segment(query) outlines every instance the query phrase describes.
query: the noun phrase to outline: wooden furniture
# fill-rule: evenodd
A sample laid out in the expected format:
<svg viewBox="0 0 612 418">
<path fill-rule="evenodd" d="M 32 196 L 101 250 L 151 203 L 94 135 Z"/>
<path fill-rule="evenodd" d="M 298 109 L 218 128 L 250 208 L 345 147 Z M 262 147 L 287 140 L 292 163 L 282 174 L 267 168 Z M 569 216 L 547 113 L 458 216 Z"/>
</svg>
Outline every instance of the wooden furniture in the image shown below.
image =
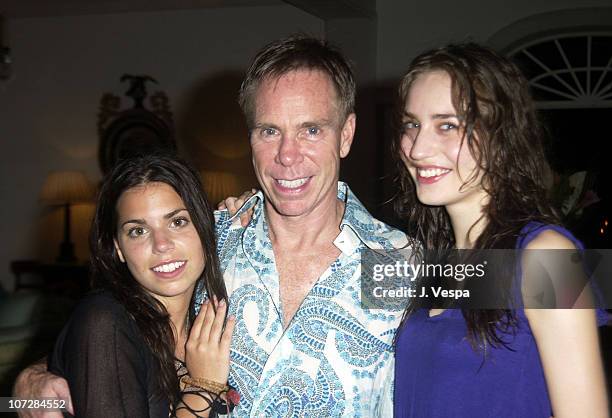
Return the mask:
<svg viewBox="0 0 612 418">
<path fill-rule="evenodd" d="M 15 290 L 28 289 L 40 289 L 45 291 L 58 292 L 77 296 L 86 292 L 89 287 L 89 268 L 87 264 L 67 263 L 45 263 L 34 260 L 17 260 L 11 262 L 10 268 L 16 279 L 15 286 Z"/>
</svg>

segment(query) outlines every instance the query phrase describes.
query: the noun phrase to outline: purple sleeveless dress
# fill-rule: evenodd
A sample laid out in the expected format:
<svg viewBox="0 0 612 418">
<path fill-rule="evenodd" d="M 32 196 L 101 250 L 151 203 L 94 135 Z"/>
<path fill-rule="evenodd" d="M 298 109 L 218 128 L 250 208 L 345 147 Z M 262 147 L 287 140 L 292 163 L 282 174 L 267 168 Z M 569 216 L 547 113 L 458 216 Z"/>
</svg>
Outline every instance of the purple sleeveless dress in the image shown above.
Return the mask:
<svg viewBox="0 0 612 418">
<path fill-rule="evenodd" d="M 548 418 L 553 414 L 541 362 L 534 337 L 523 310 L 517 310 L 518 327 L 516 336 L 503 338 L 509 343 L 507 348 L 488 348 L 486 362 L 481 351 L 474 351 L 467 340 L 467 327 L 460 309 L 449 309 L 437 316 L 429 317 L 428 310 L 423 309 L 414 313 L 399 331 L 396 347 L 394 398 L 394 416 L 398 418 L 485 418 Z M 559 226 L 531 223 L 524 227 L 516 248 L 524 248 L 539 233 L 548 229 L 556 231 L 568 238 L 579 248 L 584 248 L 570 232 Z M 605 322 L 605 311 L 598 312 L 598 323 Z"/>
</svg>

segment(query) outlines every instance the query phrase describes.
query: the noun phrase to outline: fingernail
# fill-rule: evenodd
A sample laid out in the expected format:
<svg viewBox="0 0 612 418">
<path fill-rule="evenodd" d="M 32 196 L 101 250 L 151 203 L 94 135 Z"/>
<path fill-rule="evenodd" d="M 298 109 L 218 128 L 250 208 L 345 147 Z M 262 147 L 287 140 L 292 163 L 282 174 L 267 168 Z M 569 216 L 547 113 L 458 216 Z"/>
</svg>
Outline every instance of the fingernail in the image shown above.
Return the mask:
<svg viewBox="0 0 612 418">
<path fill-rule="evenodd" d="M 224 306 L 225 305 L 225 301 L 223 298 L 219 303 L 218 305 L 220 306 Z"/>
</svg>

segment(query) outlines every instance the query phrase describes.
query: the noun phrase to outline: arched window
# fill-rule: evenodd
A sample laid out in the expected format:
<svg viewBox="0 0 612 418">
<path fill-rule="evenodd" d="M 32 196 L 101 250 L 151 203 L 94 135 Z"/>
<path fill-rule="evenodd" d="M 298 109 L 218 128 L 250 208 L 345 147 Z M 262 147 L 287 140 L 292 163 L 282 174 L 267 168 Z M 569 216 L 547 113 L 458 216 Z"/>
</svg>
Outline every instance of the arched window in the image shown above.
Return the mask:
<svg viewBox="0 0 612 418">
<path fill-rule="evenodd" d="M 612 31 L 609 32 L 584 32 L 557 34 L 543 37 L 520 45 L 508 51 L 507 55 L 514 59 L 521 67 L 526 75 L 539 109 L 600 108 L 612 107 Z"/>
<path fill-rule="evenodd" d="M 552 140 L 551 155 L 553 166 L 558 172 L 569 173 L 584 171 L 601 175 L 602 169 L 608 165 L 607 156 L 611 152 L 612 134 L 605 126 L 607 121 L 612 120 L 612 31 L 595 31 L 558 29 L 539 36 L 534 36 L 518 42 L 506 50 L 506 54 L 518 64 L 529 81 L 530 88 Z"/>
</svg>

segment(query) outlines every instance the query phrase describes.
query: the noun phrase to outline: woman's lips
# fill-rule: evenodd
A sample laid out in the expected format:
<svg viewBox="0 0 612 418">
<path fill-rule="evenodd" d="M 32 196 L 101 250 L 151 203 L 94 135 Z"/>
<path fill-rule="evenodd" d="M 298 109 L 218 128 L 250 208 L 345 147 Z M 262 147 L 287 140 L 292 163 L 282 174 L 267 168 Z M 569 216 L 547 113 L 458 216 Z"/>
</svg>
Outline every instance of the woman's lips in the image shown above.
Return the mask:
<svg viewBox="0 0 612 418">
<path fill-rule="evenodd" d="M 437 167 L 424 167 L 422 168 L 417 168 L 416 172 L 417 174 L 417 181 L 421 184 L 430 184 L 435 183 L 441 179 L 453 170 Z"/>
<path fill-rule="evenodd" d="M 176 260 L 159 264 L 152 268 L 151 269 L 156 276 L 164 278 L 171 278 L 175 277 L 179 275 L 184 271 L 187 261 L 185 260 Z"/>
</svg>

